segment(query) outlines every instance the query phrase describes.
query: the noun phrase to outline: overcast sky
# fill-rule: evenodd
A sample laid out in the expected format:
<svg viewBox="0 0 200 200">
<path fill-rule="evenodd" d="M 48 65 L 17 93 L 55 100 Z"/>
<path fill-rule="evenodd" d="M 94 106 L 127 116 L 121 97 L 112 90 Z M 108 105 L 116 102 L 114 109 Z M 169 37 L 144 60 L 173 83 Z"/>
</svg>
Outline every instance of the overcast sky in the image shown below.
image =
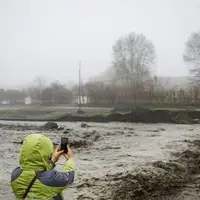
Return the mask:
<svg viewBox="0 0 200 200">
<path fill-rule="evenodd" d="M 200 30 L 200 0 L 0 0 L 0 86 L 7 87 L 13 87 L 26 84 L 31 83 L 35 76 L 40 75 L 44 76 L 49 80 L 57 79 L 66 82 L 69 80 L 77 81 L 78 73 L 78 59 L 82 60 L 82 72 L 84 80 L 101 73 L 110 65 L 112 57 L 112 46 L 118 38 L 131 32 L 135 32 L 142 33 L 155 44 L 157 55 L 156 71 L 158 75 L 173 76 L 181 76 L 187 75 L 188 71 L 182 60 L 182 56 L 185 44 L 191 32 Z"/>
</svg>

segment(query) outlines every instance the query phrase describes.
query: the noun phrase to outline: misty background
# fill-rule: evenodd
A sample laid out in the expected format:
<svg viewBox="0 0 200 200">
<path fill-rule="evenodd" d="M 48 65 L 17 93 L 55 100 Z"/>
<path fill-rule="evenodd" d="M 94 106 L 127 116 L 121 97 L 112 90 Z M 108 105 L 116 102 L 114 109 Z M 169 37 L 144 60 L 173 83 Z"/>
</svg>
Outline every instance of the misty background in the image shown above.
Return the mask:
<svg viewBox="0 0 200 200">
<path fill-rule="evenodd" d="M 6 88 L 19 88 L 31 84 L 36 76 L 44 76 L 47 81 L 57 80 L 69 85 L 78 81 L 78 62 L 82 59 L 82 77 L 85 82 L 94 77 L 99 76 L 103 73 L 111 66 L 112 60 L 112 47 L 118 38 L 131 32 L 135 32 L 144 34 L 148 40 L 152 41 L 156 50 L 156 61 L 154 65 L 153 72 L 159 76 L 188 76 L 188 68 L 184 62 L 182 57 L 186 41 L 191 33 L 198 30 L 198 20 L 200 17 L 200 2 L 197 0 L 150 0 L 88 0 L 81 1 L 77 0 L 72 1 L 66 0 L 49 1 L 29 0 L 0 0 L 0 67 L 1 71 L 0 76 L 0 86 Z"/>
</svg>

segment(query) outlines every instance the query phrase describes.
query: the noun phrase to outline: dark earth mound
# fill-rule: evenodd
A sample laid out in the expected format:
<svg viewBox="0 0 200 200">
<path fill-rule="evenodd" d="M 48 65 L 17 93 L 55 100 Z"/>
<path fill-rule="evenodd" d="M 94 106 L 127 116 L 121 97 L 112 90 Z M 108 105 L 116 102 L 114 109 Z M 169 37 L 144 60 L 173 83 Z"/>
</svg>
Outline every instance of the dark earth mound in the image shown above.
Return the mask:
<svg viewBox="0 0 200 200">
<path fill-rule="evenodd" d="M 161 110 L 141 109 L 137 109 L 130 112 L 125 113 L 121 113 L 111 112 L 110 114 L 103 116 L 71 116 L 67 115 L 54 120 L 61 121 L 72 121 L 97 122 L 121 122 L 150 123 L 165 123 L 186 124 L 194 124 L 199 123 L 200 119 L 200 111 L 196 110 Z"/>
</svg>

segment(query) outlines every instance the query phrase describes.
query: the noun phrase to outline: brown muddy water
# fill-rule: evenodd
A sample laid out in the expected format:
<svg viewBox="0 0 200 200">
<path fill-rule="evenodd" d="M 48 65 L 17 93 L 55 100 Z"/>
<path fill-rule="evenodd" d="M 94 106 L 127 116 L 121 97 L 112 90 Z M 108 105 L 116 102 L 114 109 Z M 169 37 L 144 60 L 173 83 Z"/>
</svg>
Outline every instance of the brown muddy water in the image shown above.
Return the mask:
<svg viewBox="0 0 200 200">
<path fill-rule="evenodd" d="M 65 199 L 76 200 L 104 200 L 118 200 L 122 199 L 129 200 L 133 199 L 140 200 L 196 200 L 200 198 L 200 125 L 142 124 L 120 123 L 88 123 L 89 127 L 81 128 L 81 123 L 73 123 L 63 122 L 58 124 L 65 130 L 47 131 L 41 131 L 46 135 L 55 143 L 59 143 L 61 136 L 68 136 L 72 142 L 72 147 L 74 154 L 77 167 L 75 183 L 64 192 Z M 25 136 L 31 133 L 41 132 L 39 126 L 44 124 L 40 122 L 7 122 L 1 121 L 0 136 L 0 199 L 15 199 L 10 188 L 10 176 L 12 169 L 18 166 L 18 158 L 21 145 L 13 142 L 21 142 Z M 62 158 L 57 165 L 57 169 L 62 169 L 64 162 Z"/>
</svg>

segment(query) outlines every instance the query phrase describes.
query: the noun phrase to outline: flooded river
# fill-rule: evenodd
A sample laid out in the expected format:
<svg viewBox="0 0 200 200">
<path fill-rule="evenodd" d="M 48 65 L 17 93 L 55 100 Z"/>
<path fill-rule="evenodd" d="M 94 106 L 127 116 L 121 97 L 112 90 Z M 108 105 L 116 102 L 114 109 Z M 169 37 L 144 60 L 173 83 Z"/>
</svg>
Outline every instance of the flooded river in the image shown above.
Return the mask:
<svg viewBox="0 0 200 200">
<path fill-rule="evenodd" d="M 90 123 L 84 128 L 81 127 L 81 123 L 59 123 L 65 130 L 47 131 L 43 132 L 46 135 L 55 143 L 59 143 L 61 136 L 67 136 L 73 143 L 72 147 L 74 154 L 77 167 L 75 183 L 64 192 L 65 199 L 76 200 L 97 199 L 142 199 L 146 200 L 151 199 L 164 200 L 171 199 L 195 200 L 200 198 L 198 169 L 192 174 L 188 168 L 187 161 L 182 159 L 177 166 L 174 163 L 184 151 L 192 149 L 192 152 L 198 152 L 198 148 L 189 141 L 198 141 L 200 138 L 200 125 L 142 124 L 120 123 Z M 0 199 L 14 199 L 10 186 L 10 176 L 12 169 L 18 166 L 18 158 L 21 145 L 14 143 L 22 141 L 25 136 L 31 133 L 41 132 L 37 127 L 44 124 L 41 122 L 7 122 L 1 121 L 0 136 L 0 156 L 1 160 L 0 165 L 1 174 L 0 179 Z M 184 174 L 181 170 L 177 177 L 174 169 L 180 169 L 182 166 L 185 169 Z M 64 163 L 62 158 L 57 165 L 58 170 L 62 168 Z M 190 175 L 196 177 L 191 180 L 185 177 Z M 173 162 L 166 167 L 163 167 L 163 164 Z M 166 177 L 166 181 L 157 177 Z M 173 177 L 178 180 L 174 182 Z M 25 130 L 30 126 L 29 130 Z M 161 163 L 156 161 L 162 161 Z"/>
</svg>

